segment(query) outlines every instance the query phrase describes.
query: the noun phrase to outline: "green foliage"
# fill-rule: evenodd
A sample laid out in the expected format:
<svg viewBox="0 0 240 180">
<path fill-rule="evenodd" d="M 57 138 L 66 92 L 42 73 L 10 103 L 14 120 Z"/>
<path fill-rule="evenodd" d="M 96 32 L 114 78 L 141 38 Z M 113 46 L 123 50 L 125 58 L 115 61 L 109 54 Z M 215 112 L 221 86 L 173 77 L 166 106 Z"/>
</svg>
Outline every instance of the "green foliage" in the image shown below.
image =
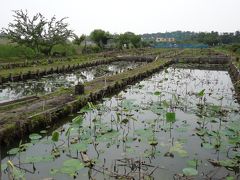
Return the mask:
<svg viewBox="0 0 240 180">
<path fill-rule="evenodd" d="M 54 160 L 54 156 L 50 155 L 46 155 L 42 156 L 28 156 L 24 161 L 24 163 L 31 163 L 46 162 L 53 161 Z"/>
<path fill-rule="evenodd" d="M 82 42 L 86 39 L 86 35 L 82 34 L 79 38 L 76 34 L 74 37 L 74 39 L 73 43 L 79 46 L 80 46 Z"/>
<path fill-rule="evenodd" d="M 60 170 L 61 173 L 67 174 L 73 177 L 77 174 L 74 173 L 77 173 L 75 172 L 83 168 L 84 168 L 84 164 L 77 159 L 69 159 L 65 161 L 64 160 L 62 168 Z"/>
<path fill-rule="evenodd" d="M 73 125 L 78 126 L 80 126 L 81 125 L 83 121 L 83 117 L 80 115 L 76 117 L 72 120 Z"/>
<path fill-rule="evenodd" d="M 0 45 L 0 59 L 2 59 L 3 60 L 13 58 L 11 59 L 24 58 L 33 58 L 35 54 L 34 55 L 34 51 L 30 48 L 22 46 L 18 46 L 13 44 L 3 44 L 5 45 Z"/>
<path fill-rule="evenodd" d="M 90 35 L 91 40 L 95 42 L 98 46 L 99 47 L 102 49 L 104 48 L 104 45 L 106 45 L 108 40 L 110 39 L 110 33 L 108 32 L 106 32 L 100 29 L 96 29 L 92 31 Z"/>
<path fill-rule="evenodd" d="M 38 140 L 42 138 L 42 136 L 36 133 L 32 133 L 34 134 L 30 134 L 29 137 L 31 140 Z"/>
<path fill-rule="evenodd" d="M 203 97 L 205 94 L 205 89 L 201 90 L 197 95 L 200 97 Z"/>
<path fill-rule="evenodd" d="M 7 153 L 7 154 L 12 155 L 14 155 L 20 152 L 20 149 L 18 148 L 14 148 L 10 149 Z"/>
<path fill-rule="evenodd" d="M 24 46 L 31 48 L 37 55 L 41 53 L 50 56 L 53 46 L 66 43 L 67 39 L 73 35 L 72 30 L 68 30 L 68 24 L 63 21 L 67 18 L 63 18 L 58 21 L 54 15 L 49 21 L 40 13 L 38 13 L 31 18 L 27 11 L 19 10 L 15 10 L 13 15 L 14 19 L 12 23 L 9 23 L 8 28 L 4 28 L 3 31 L 6 35 L 11 41 Z"/>
<path fill-rule="evenodd" d="M 154 95 L 159 96 L 161 95 L 161 92 L 157 91 L 156 92 L 155 90 Z"/>
<path fill-rule="evenodd" d="M 121 49 L 122 48 L 124 47 L 122 46 L 126 46 L 126 48 L 128 48 L 132 45 L 133 47 L 137 48 L 141 46 L 141 36 L 137 35 L 133 34 L 135 33 L 129 32 L 125 32 L 127 33 L 121 34 L 115 37 L 115 41 Z"/>
<path fill-rule="evenodd" d="M 187 176 L 194 176 L 198 175 L 198 171 L 196 169 L 192 168 L 185 168 L 182 170 L 184 175 Z"/>
<path fill-rule="evenodd" d="M 58 142 L 59 138 L 59 132 L 55 131 L 52 133 L 52 141 L 57 142 Z"/>
<path fill-rule="evenodd" d="M 172 122 L 172 123 L 176 121 L 176 116 L 175 112 L 167 112 L 166 115 L 166 121 L 168 122 Z"/>
<path fill-rule="evenodd" d="M 53 57 L 55 53 L 57 53 L 61 56 L 72 56 L 77 54 L 76 49 L 77 48 L 73 46 L 75 45 L 70 44 L 58 44 L 54 46 L 53 45 L 52 52 Z"/>
</svg>

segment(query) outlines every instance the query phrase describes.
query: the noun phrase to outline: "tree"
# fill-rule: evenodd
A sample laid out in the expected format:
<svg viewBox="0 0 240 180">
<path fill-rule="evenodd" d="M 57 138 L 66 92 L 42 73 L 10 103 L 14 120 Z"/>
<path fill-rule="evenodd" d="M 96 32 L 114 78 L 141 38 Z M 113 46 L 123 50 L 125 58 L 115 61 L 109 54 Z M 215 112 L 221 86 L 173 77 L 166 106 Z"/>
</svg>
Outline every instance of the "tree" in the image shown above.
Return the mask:
<svg viewBox="0 0 240 180">
<path fill-rule="evenodd" d="M 50 21 L 48 21 L 43 31 L 43 36 L 41 46 L 42 44 L 42 48 L 39 50 L 44 54 L 49 56 L 51 53 L 53 47 L 58 44 L 65 44 L 69 38 L 73 36 L 73 31 L 68 29 L 68 23 L 65 23 L 64 20 L 68 18 L 65 17 L 59 20 L 57 20 L 55 16 L 53 16 Z"/>
<path fill-rule="evenodd" d="M 80 46 L 82 42 L 86 39 L 86 35 L 82 34 L 79 38 L 76 34 L 74 37 L 74 39 L 73 43 L 79 46 Z"/>
<path fill-rule="evenodd" d="M 102 50 L 104 47 L 104 45 L 106 45 L 108 40 L 111 39 L 111 36 L 109 32 L 106 32 L 100 29 L 95 29 L 95 30 L 91 32 L 90 37 L 92 41 L 94 41 Z"/>
<path fill-rule="evenodd" d="M 202 43 L 207 44 L 210 46 L 212 46 L 217 45 L 220 41 L 219 35 L 218 32 L 211 31 L 213 32 L 209 33 L 206 33 L 202 32 L 196 35 L 196 37 L 197 41 Z"/>
<path fill-rule="evenodd" d="M 54 15 L 49 22 L 41 13 L 38 13 L 31 18 L 29 16 L 27 11 L 19 10 L 14 10 L 14 16 L 13 14 L 14 19 L 12 23 L 9 23 L 8 28 L 4 28 L 3 31 L 11 41 L 17 43 L 18 45 L 22 45 L 30 48 L 34 50 L 36 54 L 40 54 L 40 51 L 46 55 L 50 55 L 52 49 L 54 45 L 61 44 L 65 43 L 68 38 L 72 36 L 73 32 L 72 30 L 68 30 L 68 24 L 63 21 L 67 18 L 63 18 L 58 21 Z"/>
<path fill-rule="evenodd" d="M 120 35 L 116 37 L 116 41 L 119 45 L 120 48 L 124 47 L 122 46 L 125 45 L 127 46 L 127 49 L 131 43 L 135 48 L 140 47 L 141 43 L 141 37 L 138 35 L 133 34 L 135 33 L 129 32 L 125 32 L 124 34 L 120 34 Z"/>
<path fill-rule="evenodd" d="M 3 33 L 6 34 L 7 38 L 11 40 L 11 42 L 15 42 L 19 44 L 19 45 L 23 45 L 32 49 L 37 53 L 38 51 L 39 53 L 39 47 L 41 43 L 42 39 L 42 34 L 44 27 L 47 23 L 45 18 L 44 18 L 42 14 L 38 13 L 34 15 L 32 19 L 28 17 L 28 13 L 26 10 L 25 12 L 21 10 L 16 10 L 12 12 L 16 13 L 13 15 L 14 19 L 14 23 L 9 23 L 8 28 L 3 28 Z"/>
</svg>

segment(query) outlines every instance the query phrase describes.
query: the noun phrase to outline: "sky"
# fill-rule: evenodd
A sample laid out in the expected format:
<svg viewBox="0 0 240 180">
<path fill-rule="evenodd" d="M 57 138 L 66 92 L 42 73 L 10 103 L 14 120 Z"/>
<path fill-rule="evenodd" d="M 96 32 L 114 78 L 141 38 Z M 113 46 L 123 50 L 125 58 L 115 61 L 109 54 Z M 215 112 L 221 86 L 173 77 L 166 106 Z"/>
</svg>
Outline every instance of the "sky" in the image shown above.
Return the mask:
<svg viewBox="0 0 240 180">
<path fill-rule="evenodd" d="M 239 10 L 240 6 L 240 0 L 0 0 L 0 29 L 7 26 L 13 19 L 13 14 L 12 10 L 28 10 L 30 16 L 31 16 L 39 12 L 49 19 L 55 15 L 58 20 L 63 17 L 67 17 L 69 18 L 65 21 L 69 23 L 69 27 L 77 34 L 90 34 L 91 31 L 95 29 L 102 29 L 111 33 L 123 33 L 127 31 L 133 32 L 137 34 L 163 32 L 169 32 L 179 30 L 186 31 L 205 32 L 209 31 L 228 32 L 232 32 L 240 30 L 240 14 Z"/>
</svg>

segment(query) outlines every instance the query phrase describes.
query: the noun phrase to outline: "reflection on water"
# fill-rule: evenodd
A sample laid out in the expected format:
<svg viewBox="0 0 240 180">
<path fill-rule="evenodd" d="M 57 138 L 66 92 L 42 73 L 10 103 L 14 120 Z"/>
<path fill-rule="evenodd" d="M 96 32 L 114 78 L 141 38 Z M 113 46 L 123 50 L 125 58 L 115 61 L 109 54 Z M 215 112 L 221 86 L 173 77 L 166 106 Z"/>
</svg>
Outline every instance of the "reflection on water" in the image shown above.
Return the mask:
<svg viewBox="0 0 240 180">
<path fill-rule="evenodd" d="M 106 65 L 100 65 L 77 70 L 72 73 L 60 74 L 54 74 L 43 77 L 37 80 L 30 80 L 23 82 L 16 82 L 3 84 L 0 88 L 0 102 L 4 102 L 20 98 L 24 96 L 44 94 L 52 92 L 61 87 L 70 87 L 75 85 L 79 82 L 83 82 L 90 81 L 97 77 L 105 75 L 110 75 L 122 72 L 130 68 L 134 68 L 142 64 L 141 62 L 127 62 L 123 61 L 121 62 L 114 62 L 110 64 Z"/>
<path fill-rule="evenodd" d="M 197 169 L 198 175 L 193 179 L 226 179 L 227 175 L 236 178 L 239 174 L 239 169 L 223 167 L 224 163 L 228 163 L 239 156 L 239 146 L 235 134 L 240 132 L 239 119 L 239 107 L 233 96 L 234 92 L 230 77 L 226 71 L 199 70 L 174 68 L 169 68 L 163 72 L 157 73 L 148 79 L 129 87 L 111 98 L 106 98 L 100 103 L 95 106 L 81 111 L 83 122 L 67 123 L 56 130 L 60 133 L 60 141 L 54 145 L 50 137 L 46 137 L 30 145 L 27 151 L 15 156 L 10 156 L 3 159 L 3 165 L 9 157 L 26 174 L 27 179 L 41 179 L 49 177 L 60 180 L 70 179 L 73 174 L 79 179 L 115 179 L 116 177 L 140 179 L 175 179 L 190 179 L 182 176 L 184 168 Z M 79 151 L 85 151 L 89 158 L 94 160 L 96 164 L 91 168 L 79 168 L 76 174 L 66 167 L 71 159 L 83 161 Z M 31 157 L 48 156 L 52 154 L 56 146 L 60 152 L 59 156 L 47 162 L 34 162 L 34 169 L 32 164 L 27 164 L 25 160 Z M 169 112 L 175 113 L 175 117 L 166 117 Z M 222 168 L 219 163 L 216 167 L 211 162 L 222 162 Z M 70 126 L 70 131 L 69 139 L 67 133 Z M 239 168 L 239 161 L 234 161 Z M 7 178 L 7 171 L 2 176 Z"/>
</svg>

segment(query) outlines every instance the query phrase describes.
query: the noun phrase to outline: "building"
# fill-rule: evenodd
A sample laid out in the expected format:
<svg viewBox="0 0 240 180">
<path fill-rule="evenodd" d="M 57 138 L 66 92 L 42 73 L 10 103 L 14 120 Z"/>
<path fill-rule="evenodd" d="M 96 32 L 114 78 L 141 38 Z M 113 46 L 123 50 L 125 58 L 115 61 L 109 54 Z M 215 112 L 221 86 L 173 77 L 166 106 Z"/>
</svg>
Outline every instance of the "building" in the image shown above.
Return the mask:
<svg viewBox="0 0 240 180">
<path fill-rule="evenodd" d="M 157 39 L 156 37 L 156 42 L 175 42 L 175 38 L 166 38 L 158 37 Z"/>
</svg>

